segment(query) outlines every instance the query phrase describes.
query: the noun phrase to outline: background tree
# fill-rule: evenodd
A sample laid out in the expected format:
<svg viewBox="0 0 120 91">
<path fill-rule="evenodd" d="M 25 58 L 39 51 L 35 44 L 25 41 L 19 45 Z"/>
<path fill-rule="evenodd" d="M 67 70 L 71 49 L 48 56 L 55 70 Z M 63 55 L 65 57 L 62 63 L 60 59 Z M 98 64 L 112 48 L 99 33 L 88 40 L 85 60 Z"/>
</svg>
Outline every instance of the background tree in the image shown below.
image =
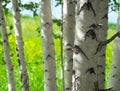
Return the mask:
<svg viewBox="0 0 120 91">
<path fill-rule="evenodd" d="M 12 0 L 13 9 L 14 21 L 14 28 L 15 32 L 16 42 L 17 48 L 16 48 L 18 60 L 20 72 L 22 85 L 22 91 L 29 91 L 29 83 L 27 71 L 25 62 L 24 57 L 24 50 L 23 45 L 22 32 L 21 25 L 20 16 L 20 12 L 18 2 L 18 0 Z"/>
<path fill-rule="evenodd" d="M 119 67 L 120 63 L 119 61 L 120 59 L 120 55 L 119 57 L 120 53 L 120 39 L 118 38 L 117 37 L 114 41 L 113 48 L 113 54 L 112 52 L 113 55 L 111 68 L 109 80 L 108 85 L 109 88 L 113 88 L 113 90 L 118 91 L 120 90 L 120 85 L 119 87 L 120 81 L 120 77 L 119 79 L 120 75 L 120 65 Z M 117 22 L 117 32 L 119 32 L 120 30 L 119 31 L 120 27 L 120 10 L 119 12 Z"/>
<path fill-rule="evenodd" d="M 64 46 L 64 74 L 65 78 L 64 76 L 65 83 L 64 81 L 65 85 L 64 83 L 65 86 L 64 91 L 71 91 L 72 89 L 72 76 L 73 60 L 73 53 L 72 49 L 74 44 L 74 37 L 75 21 L 75 2 L 72 0 L 63 0 L 63 30 Z"/>
<path fill-rule="evenodd" d="M 0 0 L 0 25 L 2 33 L 2 37 L 4 50 L 4 59 L 6 66 L 7 75 L 8 79 L 8 91 L 16 91 L 16 89 L 14 79 L 14 75 L 13 68 L 10 57 L 10 50 L 8 41 L 8 37 L 7 32 L 6 25 L 5 21 L 4 16 L 2 5 L 2 0 Z"/>
<path fill-rule="evenodd" d="M 54 46 L 53 35 L 52 20 L 51 8 L 50 4 L 50 0 L 41 0 L 40 4 L 41 6 L 40 10 L 41 12 L 41 27 L 42 31 L 41 29 L 42 44 L 43 59 L 44 67 L 44 91 L 56 91 L 57 87 L 56 89 L 56 72 L 55 57 Z"/>
</svg>

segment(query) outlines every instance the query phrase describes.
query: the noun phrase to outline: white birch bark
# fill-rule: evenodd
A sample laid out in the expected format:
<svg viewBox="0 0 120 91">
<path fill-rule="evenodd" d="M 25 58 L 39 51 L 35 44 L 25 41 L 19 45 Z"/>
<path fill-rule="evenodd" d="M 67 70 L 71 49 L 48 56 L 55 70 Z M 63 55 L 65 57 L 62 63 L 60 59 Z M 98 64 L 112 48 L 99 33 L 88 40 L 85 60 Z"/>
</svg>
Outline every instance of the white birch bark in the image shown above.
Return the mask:
<svg viewBox="0 0 120 91">
<path fill-rule="evenodd" d="M 98 3 L 99 3 L 98 16 L 98 24 L 102 26 L 99 26 L 98 37 L 98 41 L 105 41 L 106 39 L 108 27 L 108 2 L 110 1 L 106 0 L 99 0 Z M 105 52 L 106 46 L 103 46 L 103 47 L 100 52 L 99 52 L 97 56 L 98 58 L 97 70 L 98 78 L 98 85 L 100 86 L 97 86 L 101 89 L 104 89 L 105 75 L 105 64 L 106 60 L 105 62 L 106 52 L 105 54 L 106 50 Z"/>
<path fill-rule="evenodd" d="M 42 31 L 41 29 L 42 43 L 42 49 L 43 55 L 44 71 L 44 91 L 56 91 L 56 72 L 55 57 L 54 46 L 53 35 L 52 20 L 51 8 L 50 4 L 50 0 L 41 0 L 40 4 L 41 8 L 40 7 L 41 15 L 41 25 Z"/>
<path fill-rule="evenodd" d="M 96 9 L 99 5 L 98 1 L 96 0 L 78 0 L 77 5 L 76 25 L 75 42 L 74 41 L 73 55 L 73 91 L 102 91 L 98 86 L 97 69 L 98 60 L 97 55 L 97 48 L 99 44 L 98 38 L 98 30 L 99 32 L 98 23 L 98 19 L 97 12 L 98 14 L 98 9 Z"/>
<path fill-rule="evenodd" d="M 119 87 L 120 83 L 120 38 L 116 38 L 114 41 L 113 48 L 113 54 L 111 55 L 113 55 L 111 68 L 110 75 L 108 83 L 108 88 L 112 88 L 113 90 L 114 91 L 120 91 L 120 85 Z M 120 10 L 119 12 L 117 22 L 117 31 L 120 31 Z"/>
<path fill-rule="evenodd" d="M 16 91 L 16 89 L 14 79 L 14 75 L 13 68 L 10 57 L 10 50 L 8 41 L 8 37 L 6 27 L 4 16 L 2 5 L 2 0 L 0 0 L 0 24 L 2 35 L 3 44 L 4 50 L 4 59 L 6 64 L 6 68 L 8 80 L 8 91 Z"/>
<path fill-rule="evenodd" d="M 24 50 L 23 45 L 22 32 L 21 25 L 20 16 L 20 12 L 18 4 L 18 0 L 12 0 L 13 11 L 14 19 L 14 28 L 15 32 L 16 42 L 17 48 L 16 48 L 18 60 L 20 72 L 22 85 L 22 91 L 29 91 L 29 84 L 27 71 L 25 62 L 24 57 Z"/>
<path fill-rule="evenodd" d="M 72 89 L 72 76 L 73 60 L 73 53 L 72 49 L 74 44 L 74 37 L 75 21 L 75 2 L 72 0 L 63 0 L 63 30 L 64 46 L 64 78 L 65 82 L 64 83 L 65 87 L 64 85 L 64 91 L 71 91 Z"/>
</svg>

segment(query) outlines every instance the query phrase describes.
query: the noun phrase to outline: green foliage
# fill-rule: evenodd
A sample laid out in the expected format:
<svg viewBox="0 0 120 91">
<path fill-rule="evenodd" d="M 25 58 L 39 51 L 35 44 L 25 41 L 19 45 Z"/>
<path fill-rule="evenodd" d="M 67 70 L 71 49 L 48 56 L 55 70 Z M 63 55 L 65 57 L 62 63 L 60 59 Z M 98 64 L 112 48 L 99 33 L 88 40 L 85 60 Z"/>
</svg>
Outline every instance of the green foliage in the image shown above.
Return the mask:
<svg viewBox="0 0 120 91">
<path fill-rule="evenodd" d="M 105 86 L 107 89 L 108 82 L 110 71 L 112 60 L 112 53 L 113 41 L 107 45 L 106 50 L 107 48 L 106 53 L 106 74 L 105 72 L 106 75 L 105 82 Z M 116 29 L 116 25 L 111 23 L 109 25 L 108 35 L 107 38 L 108 39 L 114 35 L 112 34 L 114 34 Z"/>
<path fill-rule="evenodd" d="M 40 27 L 39 24 L 39 18 L 37 17 L 32 18 L 25 16 L 21 18 L 23 34 L 24 44 L 24 50 L 25 60 L 27 67 L 29 77 L 30 87 L 31 91 L 43 91 L 44 87 L 43 85 L 44 81 L 43 74 L 43 70 L 42 53 L 41 43 L 40 34 L 35 30 Z M 16 51 L 15 39 L 14 35 L 13 28 L 12 29 L 13 23 L 12 16 L 11 16 L 9 17 L 8 17 L 6 22 L 7 24 L 8 33 L 11 32 L 11 33 L 9 36 L 10 49 L 11 53 L 11 58 L 14 69 L 15 80 L 16 84 L 17 91 L 21 91 L 21 85 L 20 81 L 19 68 L 17 60 Z M 60 33 L 60 26 L 58 26 L 59 21 L 54 20 L 52 21 L 56 21 L 53 24 L 54 33 L 54 37 L 57 37 L 53 40 L 55 41 L 55 46 L 56 60 L 56 64 L 57 72 L 56 70 L 57 78 L 57 85 L 58 91 L 62 91 L 61 73 L 60 64 L 60 41 L 59 37 Z M 3 78 L 1 79 L 0 80 L 0 91 L 8 91 L 7 86 L 7 77 L 6 66 L 3 57 L 3 49 L 2 40 L 0 36 L 0 39 L 0 74 L 0 78 Z M 106 55 L 107 55 L 106 60 L 106 85 L 109 76 L 110 68 L 112 56 L 112 43 L 111 43 L 107 46 Z M 111 24 L 109 24 L 108 38 L 113 35 L 115 29 L 115 25 Z M 9 27 L 10 26 L 12 27 Z"/>
<path fill-rule="evenodd" d="M 109 0 L 109 5 L 112 11 L 118 11 L 120 6 L 120 1 L 118 0 Z"/>
<path fill-rule="evenodd" d="M 39 3 L 34 2 L 30 2 L 25 4 L 22 4 L 20 1 L 19 5 L 21 9 L 25 10 L 29 10 L 33 12 L 33 16 L 36 17 L 34 16 L 38 16 L 39 7 Z"/>
<path fill-rule="evenodd" d="M 55 0 L 56 2 L 55 8 L 56 7 L 60 5 L 62 5 L 62 1 L 64 0 Z"/>
</svg>

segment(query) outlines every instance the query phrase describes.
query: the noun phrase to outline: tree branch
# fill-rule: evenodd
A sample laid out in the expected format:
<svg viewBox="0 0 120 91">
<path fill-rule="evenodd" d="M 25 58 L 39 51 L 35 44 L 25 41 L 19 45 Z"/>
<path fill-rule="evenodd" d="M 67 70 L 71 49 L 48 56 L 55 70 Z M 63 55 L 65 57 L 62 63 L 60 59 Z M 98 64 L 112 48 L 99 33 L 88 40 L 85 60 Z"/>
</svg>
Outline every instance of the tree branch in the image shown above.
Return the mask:
<svg viewBox="0 0 120 91">
<path fill-rule="evenodd" d="M 100 50 L 101 52 L 102 47 L 106 45 L 116 38 L 117 37 L 119 37 L 120 39 L 120 32 L 118 32 L 115 34 L 109 39 L 105 41 L 100 42 L 98 45 L 97 49 L 95 53 L 96 55 Z"/>
</svg>

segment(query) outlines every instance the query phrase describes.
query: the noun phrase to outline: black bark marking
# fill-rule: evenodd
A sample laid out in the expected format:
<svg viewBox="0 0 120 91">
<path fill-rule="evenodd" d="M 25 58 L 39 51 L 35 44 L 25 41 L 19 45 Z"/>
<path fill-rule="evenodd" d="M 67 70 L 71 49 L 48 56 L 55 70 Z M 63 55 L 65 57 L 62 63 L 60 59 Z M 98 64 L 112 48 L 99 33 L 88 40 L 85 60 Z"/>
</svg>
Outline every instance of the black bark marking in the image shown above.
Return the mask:
<svg viewBox="0 0 120 91">
<path fill-rule="evenodd" d="M 20 67 L 21 64 L 20 59 L 18 59 L 18 63 Z"/>
<path fill-rule="evenodd" d="M 88 0 L 86 0 L 88 1 L 84 3 L 83 6 L 82 6 L 77 14 L 78 15 L 79 15 L 81 11 L 85 6 L 88 11 L 91 10 L 92 10 L 92 11 L 95 17 L 96 15 L 95 10 L 93 8 L 92 3 Z"/>
<path fill-rule="evenodd" d="M 113 76 L 112 74 L 112 77 L 116 77 L 117 75 L 118 74 L 114 74 Z"/>
<path fill-rule="evenodd" d="M 71 90 L 71 88 L 65 88 L 65 91 L 67 90 Z"/>
<path fill-rule="evenodd" d="M 4 43 L 7 43 L 7 40 L 3 40 Z"/>
<path fill-rule="evenodd" d="M 92 67 L 90 68 L 85 72 L 88 73 L 89 72 L 91 74 L 96 74 L 94 68 Z"/>
<path fill-rule="evenodd" d="M 117 67 L 116 66 L 112 67 L 116 69 Z"/>
<path fill-rule="evenodd" d="M 23 81 L 23 75 L 25 74 L 21 73 L 21 81 Z M 22 84 L 22 86 L 23 86 L 23 85 Z"/>
<path fill-rule="evenodd" d="M 49 81 L 53 79 L 49 78 L 46 80 L 50 80 Z"/>
<path fill-rule="evenodd" d="M 73 4 L 73 1 L 70 1 L 69 4 Z"/>
<path fill-rule="evenodd" d="M 3 16 L 1 19 L 2 20 L 4 20 Z"/>
<path fill-rule="evenodd" d="M 97 68 L 102 68 L 104 66 L 97 64 Z"/>
<path fill-rule="evenodd" d="M 65 45 L 68 46 L 72 48 L 73 47 L 72 44 L 68 43 Z"/>
<path fill-rule="evenodd" d="M 95 53 L 95 55 L 99 52 L 101 51 L 102 47 L 106 45 L 116 38 L 117 37 L 119 37 L 120 39 L 120 32 L 118 32 L 115 34 L 109 39 L 105 41 L 103 41 L 99 43 Z"/>
<path fill-rule="evenodd" d="M 95 23 L 91 24 L 88 28 L 90 28 L 86 33 L 85 38 L 86 40 L 86 37 L 91 37 L 91 38 L 96 40 L 97 41 L 98 41 L 97 38 L 95 31 L 96 28 L 101 27 L 103 26 L 100 24 L 93 24 Z"/>
<path fill-rule="evenodd" d="M 104 19 L 108 19 L 108 14 L 106 14 L 101 18 Z"/>
<path fill-rule="evenodd" d="M 46 70 L 45 68 L 44 72 L 48 72 L 47 68 Z"/>
<path fill-rule="evenodd" d="M 68 62 L 68 63 L 73 62 L 73 58 L 71 58 Z"/>
<path fill-rule="evenodd" d="M 51 23 L 47 22 L 44 24 L 45 26 L 50 25 L 50 24 Z"/>
<path fill-rule="evenodd" d="M 80 77 L 79 76 L 75 78 L 74 85 L 74 90 L 77 91 L 80 89 Z"/>
<path fill-rule="evenodd" d="M 54 61 L 54 59 L 49 53 L 46 58 L 47 61 L 48 58 L 52 58 Z"/>
<path fill-rule="evenodd" d="M 75 70 L 74 71 L 73 69 L 72 74 L 75 74 Z"/>
<path fill-rule="evenodd" d="M 98 81 L 97 81 L 95 82 L 94 83 L 94 88 L 95 86 L 94 90 L 96 91 L 99 91 Z"/>
<path fill-rule="evenodd" d="M 20 11 L 19 8 L 16 8 L 16 12 Z"/>
<path fill-rule="evenodd" d="M 17 52 L 17 56 L 19 59 L 19 54 Z"/>
<path fill-rule="evenodd" d="M 72 17 L 72 14 L 70 14 L 69 17 Z"/>
<path fill-rule="evenodd" d="M 100 57 L 105 57 L 105 54 L 101 54 L 103 55 L 100 55 Z"/>
<path fill-rule="evenodd" d="M 83 51 L 79 46 L 75 45 L 73 48 L 73 53 L 78 54 L 81 52 L 85 57 L 88 61 L 89 59 Z"/>
<path fill-rule="evenodd" d="M 86 41 L 86 37 L 91 37 L 93 41 L 95 39 L 97 42 L 97 37 L 95 31 L 93 29 L 89 29 L 86 33 L 85 38 Z"/>
<path fill-rule="evenodd" d="M 54 42 L 52 42 L 51 45 L 54 45 Z"/>
<path fill-rule="evenodd" d="M 16 51 L 19 51 L 18 47 L 17 49 L 16 47 Z"/>
<path fill-rule="evenodd" d="M 94 82 L 94 88 L 95 86 L 94 91 L 115 91 L 111 89 L 113 88 L 104 89 L 100 89 L 98 83 L 98 81 Z"/>
<path fill-rule="evenodd" d="M 95 29 L 99 27 L 102 27 L 102 24 L 93 24 L 95 23 L 91 24 L 88 28 L 92 28 Z"/>
<path fill-rule="evenodd" d="M 105 72 L 101 72 L 102 75 L 105 75 Z"/>
<path fill-rule="evenodd" d="M 9 70 L 13 71 L 13 67 Z"/>
<path fill-rule="evenodd" d="M 73 49 L 71 48 L 67 48 L 64 50 L 70 51 Z"/>
<path fill-rule="evenodd" d="M 70 69 L 66 69 L 67 73 L 68 72 L 72 71 Z"/>
</svg>

